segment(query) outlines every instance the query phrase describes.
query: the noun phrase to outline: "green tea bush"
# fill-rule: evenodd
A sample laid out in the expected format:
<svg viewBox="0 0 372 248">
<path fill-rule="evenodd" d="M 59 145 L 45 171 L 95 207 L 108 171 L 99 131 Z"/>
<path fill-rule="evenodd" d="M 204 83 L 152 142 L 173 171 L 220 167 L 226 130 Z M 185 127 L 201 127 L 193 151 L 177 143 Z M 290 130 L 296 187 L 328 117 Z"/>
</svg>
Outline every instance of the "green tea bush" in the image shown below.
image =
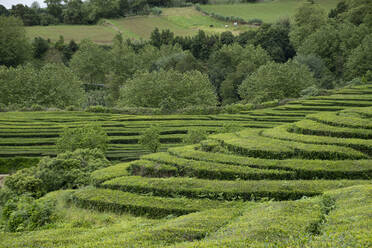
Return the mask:
<svg viewBox="0 0 372 248">
<path fill-rule="evenodd" d="M 104 152 L 107 150 L 108 137 L 106 133 L 103 128 L 97 125 L 88 125 L 83 127 L 75 128 L 65 128 L 59 139 L 57 141 L 56 146 L 58 151 L 61 152 L 69 151 L 73 151 L 80 148 L 83 149 L 87 148 L 90 149 L 99 149 Z"/>
</svg>

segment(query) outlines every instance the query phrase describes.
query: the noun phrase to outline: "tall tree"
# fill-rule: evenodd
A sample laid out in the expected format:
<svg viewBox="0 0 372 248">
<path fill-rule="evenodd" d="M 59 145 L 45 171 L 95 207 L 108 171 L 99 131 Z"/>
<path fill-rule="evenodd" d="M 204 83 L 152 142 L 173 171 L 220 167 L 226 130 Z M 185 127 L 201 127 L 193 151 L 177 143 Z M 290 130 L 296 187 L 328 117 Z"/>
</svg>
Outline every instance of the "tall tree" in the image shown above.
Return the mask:
<svg viewBox="0 0 372 248">
<path fill-rule="evenodd" d="M 105 83 L 105 78 L 107 70 L 108 52 L 98 45 L 89 40 L 85 40 L 81 42 L 79 49 L 72 57 L 70 62 L 70 66 L 83 82 L 93 84 L 101 84 Z"/>
<path fill-rule="evenodd" d="M 26 37 L 26 33 L 21 20 L 17 18 L 10 16 L 11 17 L 0 16 L 0 65 L 12 66 L 16 66 L 25 62 L 31 55 L 32 50 L 31 45 Z"/>
</svg>

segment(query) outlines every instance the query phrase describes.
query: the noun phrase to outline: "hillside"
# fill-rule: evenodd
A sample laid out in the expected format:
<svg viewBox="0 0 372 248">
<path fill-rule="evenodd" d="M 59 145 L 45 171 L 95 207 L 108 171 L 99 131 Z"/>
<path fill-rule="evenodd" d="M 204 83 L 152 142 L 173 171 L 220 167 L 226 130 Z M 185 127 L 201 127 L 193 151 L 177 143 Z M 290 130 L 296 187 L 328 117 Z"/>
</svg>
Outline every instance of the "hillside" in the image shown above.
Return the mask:
<svg viewBox="0 0 372 248">
<path fill-rule="evenodd" d="M 216 20 L 197 11 L 191 6 L 186 8 L 163 8 L 161 16 L 138 16 L 116 19 L 105 20 L 102 24 L 92 25 L 64 25 L 36 26 L 26 27 L 27 35 L 29 38 L 40 37 L 54 41 L 58 40 L 60 35 L 63 35 L 66 41 L 73 40 L 78 42 L 84 39 L 88 39 L 102 44 L 111 43 L 113 38 L 119 30 L 122 34 L 124 39 L 148 39 L 152 31 L 157 27 L 161 30 L 168 29 L 175 33 L 175 35 L 184 36 L 193 35 L 197 33 L 199 29 L 203 30 L 209 33 L 218 33 L 228 31 L 238 32 L 242 30 L 247 30 L 249 27 L 242 27 L 234 28 L 231 24 L 229 28 L 225 28 L 225 24 L 229 23 Z"/>
<path fill-rule="evenodd" d="M 4 247 L 121 247 L 230 247 L 278 247 L 338 247 L 346 242 L 350 247 L 369 247 L 372 243 L 369 233 L 370 218 L 372 163 L 371 156 L 372 138 L 372 108 L 367 106 L 371 103 L 372 87 L 368 85 L 339 90 L 337 94 L 300 101 L 272 109 L 264 109 L 241 114 L 245 116 L 264 116 L 274 118 L 283 118 L 282 122 L 292 122 L 271 128 L 249 128 L 233 133 L 212 135 L 200 144 L 170 148 L 168 151 L 142 156 L 140 160 L 119 164 L 96 171 L 92 174 L 93 186 L 73 191 L 61 191 L 48 194 L 44 198 L 59 199 L 59 212 L 63 217 L 53 229 L 8 235 L 0 240 Z M 70 204 L 65 203 L 66 198 Z"/>
</svg>

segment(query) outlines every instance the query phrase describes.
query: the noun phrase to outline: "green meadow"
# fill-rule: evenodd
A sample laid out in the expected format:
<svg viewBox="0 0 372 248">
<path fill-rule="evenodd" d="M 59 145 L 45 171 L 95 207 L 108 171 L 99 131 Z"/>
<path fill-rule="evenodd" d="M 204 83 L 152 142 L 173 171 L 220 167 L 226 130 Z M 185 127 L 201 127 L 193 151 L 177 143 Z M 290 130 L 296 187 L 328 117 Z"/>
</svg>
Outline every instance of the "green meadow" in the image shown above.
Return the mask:
<svg viewBox="0 0 372 248">
<path fill-rule="evenodd" d="M 248 21 L 249 20 L 257 18 L 267 23 L 272 23 L 282 18 L 292 17 L 296 11 L 296 9 L 308 1 L 304 0 L 270 0 L 257 3 L 249 3 L 227 4 L 223 3 L 219 4 L 201 5 L 201 9 L 209 13 L 219 14 L 223 16 L 229 16 L 240 17 Z M 315 4 L 318 5 L 326 11 L 328 12 L 330 9 L 335 8 L 339 0 L 315 0 Z"/>
</svg>

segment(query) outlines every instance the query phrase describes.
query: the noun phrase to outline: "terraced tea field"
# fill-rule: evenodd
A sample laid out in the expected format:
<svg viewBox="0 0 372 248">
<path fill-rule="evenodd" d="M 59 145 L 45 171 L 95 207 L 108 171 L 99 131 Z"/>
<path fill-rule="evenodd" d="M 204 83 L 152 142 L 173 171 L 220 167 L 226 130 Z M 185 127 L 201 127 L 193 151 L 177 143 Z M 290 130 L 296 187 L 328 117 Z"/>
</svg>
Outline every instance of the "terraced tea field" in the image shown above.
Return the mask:
<svg viewBox="0 0 372 248">
<path fill-rule="evenodd" d="M 110 160 L 130 161 L 138 158 L 147 152 L 138 144 L 138 139 L 145 129 L 153 125 L 159 125 L 161 132 L 162 152 L 169 148 L 182 145 L 183 138 L 190 129 L 200 128 L 212 133 L 218 131 L 225 125 L 229 123 L 243 128 L 266 129 L 302 120 L 306 115 L 316 113 L 320 111 L 327 111 L 323 118 L 336 117 L 334 122 L 338 122 L 337 116 L 328 114 L 328 111 L 338 111 L 352 107 L 358 107 L 372 106 L 372 86 L 359 86 L 340 90 L 329 96 L 315 97 L 311 99 L 290 102 L 289 104 L 273 108 L 250 111 L 246 111 L 239 114 L 201 115 L 168 115 L 140 116 L 113 114 L 101 114 L 82 112 L 14 112 L 0 113 L 0 174 L 9 172 L 25 166 L 30 162 L 36 165 L 39 157 L 56 155 L 55 142 L 64 127 L 75 127 L 91 123 L 95 123 L 104 127 L 109 136 L 109 147 L 107 155 Z M 359 136 L 353 136 L 353 130 L 341 128 L 323 131 L 324 125 L 330 123 L 317 121 L 316 117 L 309 117 L 310 119 L 298 122 L 293 129 L 299 130 L 307 134 L 314 132 L 325 135 L 332 134 L 332 138 L 323 139 L 338 144 L 343 143 L 336 138 L 344 135 L 349 138 L 371 138 L 369 132 L 355 130 Z M 282 135 L 283 126 L 265 132 L 264 136 L 274 132 L 278 135 Z M 366 147 L 364 142 L 355 141 L 353 147 L 360 146 Z M 350 118 L 349 122 L 355 123 L 354 130 L 359 127 L 356 120 Z M 290 139 L 303 139 L 291 133 Z M 314 128 L 309 131 L 308 126 Z M 354 141 L 349 141 L 349 145 Z"/>
<path fill-rule="evenodd" d="M 6 247 L 202 247 L 341 247 L 346 244 L 350 247 L 370 247 L 372 243 L 370 234 L 372 194 L 372 108 L 371 104 L 372 90 L 370 85 L 339 90 L 333 95 L 313 98 L 270 109 L 257 110 L 235 115 L 207 116 L 216 122 L 218 118 L 239 119 L 241 125 L 262 125 L 231 133 L 213 134 L 199 144 L 184 146 L 172 146 L 166 151 L 141 156 L 138 160 L 121 163 L 94 172 L 91 176 L 93 186 L 77 190 L 55 192 L 45 196 L 51 198 L 62 195 L 73 204 L 64 211 L 73 211 L 75 215 L 67 215 L 65 222 L 53 229 L 36 231 L 25 234 L 11 234 L 0 239 Z M 183 119 L 184 124 L 199 121 L 195 115 Z M 80 118 L 96 120 L 97 116 L 81 113 Z M 152 122 L 166 117 L 152 116 L 145 121 Z M 12 124 L 27 123 L 24 119 L 14 120 Z M 119 118 L 111 115 L 97 115 L 101 118 Z M 135 121 L 125 117 L 124 125 Z M 80 116 L 75 112 L 76 122 Z M 38 116 L 33 121 L 41 121 Z M 212 125 L 204 127 L 210 129 Z"/>
</svg>

